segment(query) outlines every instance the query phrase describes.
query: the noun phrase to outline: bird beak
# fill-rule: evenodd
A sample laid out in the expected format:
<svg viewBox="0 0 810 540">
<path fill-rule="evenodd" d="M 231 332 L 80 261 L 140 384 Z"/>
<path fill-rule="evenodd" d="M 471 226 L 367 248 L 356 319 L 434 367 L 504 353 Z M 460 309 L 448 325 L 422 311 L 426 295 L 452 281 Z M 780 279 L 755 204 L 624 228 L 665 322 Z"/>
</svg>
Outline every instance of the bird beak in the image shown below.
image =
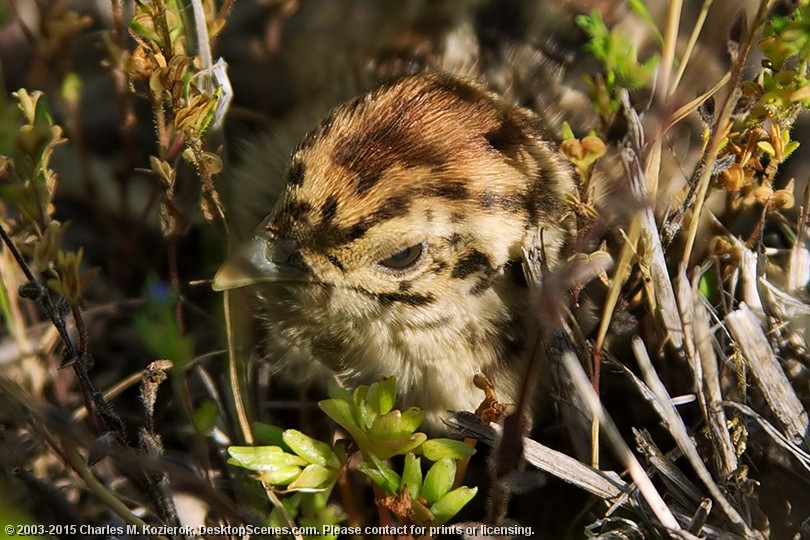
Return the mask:
<svg viewBox="0 0 810 540">
<path fill-rule="evenodd" d="M 272 282 L 306 281 L 308 277 L 308 272 L 284 264 L 297 245 L 289 246 L 290 241 L 284 239 L 276 241 L 259 234 L 252 239 L 238 247 L 227 259 L 217 272 L 212 283 L 213 290 L 218 291 L 228 290 L 261 283 Z M 286 256 L 279 257 L 279 253 L 286 253 Z"/>
</svg>

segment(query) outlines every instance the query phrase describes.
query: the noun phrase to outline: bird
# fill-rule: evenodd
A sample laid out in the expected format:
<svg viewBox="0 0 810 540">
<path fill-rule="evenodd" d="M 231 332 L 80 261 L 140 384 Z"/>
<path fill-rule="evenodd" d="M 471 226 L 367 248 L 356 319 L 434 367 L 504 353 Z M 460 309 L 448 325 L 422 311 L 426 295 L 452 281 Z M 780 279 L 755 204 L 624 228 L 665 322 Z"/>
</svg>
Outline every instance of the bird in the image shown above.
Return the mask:
<svg viewBox="0 0 810 540">
<path fill-rule="evenodd" d="M 517 403 L 538 321 L 532 314 L 531 297 L 522 264 L 525 250 L 541 241 L 544 266 L 558 269 L 571 251 L 576 221 L 568 201 L 576 188 L 571 166 L 560 154 L 544 118 L 471 80 L 443 73 L 417 73 L 386 82 L 333 109 L 294 149 L 279 198 L 253 236 L 226 259 L 211 284 L 216 291 L 252 287 L 268 356 L 273 364 L 319 380 L 336 376 L 348 388 L 396 376 L 399 407 L 421 407 L 427 429 L 441 429 L 449 411 L 475 411 L 485 396 L 473 380 L 481 372 L 491 381 L 502 403 Z"/>
</svg>

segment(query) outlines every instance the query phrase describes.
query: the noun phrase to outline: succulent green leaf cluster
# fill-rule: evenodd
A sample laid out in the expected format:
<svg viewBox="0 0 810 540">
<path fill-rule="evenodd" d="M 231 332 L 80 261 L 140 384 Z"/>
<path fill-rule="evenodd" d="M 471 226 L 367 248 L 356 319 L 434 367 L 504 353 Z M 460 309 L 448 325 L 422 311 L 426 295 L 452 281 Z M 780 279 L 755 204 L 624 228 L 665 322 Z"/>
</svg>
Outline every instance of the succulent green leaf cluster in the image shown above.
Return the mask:
<svg viewBox="0 0 810 540">
<path fill-rule="evenodd" d="M 792 105 L 798 104 L 805 108 L 810 107 L 810 81 L 807 65 L 810 60 L 810 1 L 804 0 L 788 15 L 774 15 L 763 28 L 763 36 L 757 44 L 760 51 L 765 57 L 764 68 L 761 75 L 762 94 L 759 100 L 759 111 L 755 110 L 752 115 L 755 121 L 758 117 L 782 118 Z"/>
<path fill-rule="evenodd" d="M 413 407 L 404 411 L 392 410 L 396 394 L 396 382 L 394 378 L 388 378 L 368 386 L 360 386 L 351 393 L 343 389 L 335 387 L 330 389 L 331 399 L 322 401 L 318 404 L 324 412 L 350 434 L 366 457 L 373 455 L 382 460 L 412 451 L 427 440 L 426 434 L 416 431 L 422 421 L 423 413 L 417 408 Z"/>
<path fill-rule="evenodd" d="M 372 464 L 364 463 L 357 468 L 369 477 L 387 493 L 409 498 L 411 505 L 411 520 L 424 526 L 436 523 L 444 524 L 457 514 L 477 493 L 477 489 L 464 486 L 452 489 L 457 469 L 455 460 L 450 458 L 441 458 L 432 465 L 423 478 L 420 458 L 409 452 L 405 458 L 405 464 L 401 476 L 378 459 L 372 459 Z"/>
<path fill-rule="evenodd" d="M 627 34 L 619 29 L 609 29 L 605 24 L 599 12 L 595 10 L 588 15 L 578 15 L 575 22 L 590 38 L 584 49 L 598 59 L 604 66 L 604 79 L 599 81 L 589 78 L 588 82 L 594 94 L 594 100 L 604 117 L 616 111 L 619 104 L 618 89 L 623 88 L 632 90 L 649 87 L 659 62 L 659 55 L 654 55 L 643 62 L 639 62 L 636 48 Z M 636 7 L 641 5 L 636 1 Z"/>
<path fill-rule="evenodd" d="M 443 524 L 453 517 L 476 495 L 477 489 L 464 486 L 453 489 L 458 461 L 471 456 L 475 451 L 463 442 L 445 438 L 428 439 L 427 434 L 417 431 L 423 417 L 422 411 L 415 407 L 402 411 L 394 408 L 396 396 L 396 382 L 394 378 L 387 378 L 368 386 L 360 386 L 352 392 L 336 387 L 329 388 L 330 398 L 319 403 L 320 408 L 350 435 L 363 457 L 356 468 L 374 482 L 386 495 L 399 498 L 410 505 L 410 510 L 400 517 L 422 525 Z M 331 489 L 348 460 L 346 453 L 339 444 L 334 448 L 295 430 L 282 430 L 276 427 L 259 424 L 254 427 L 257 440 L 270 445 L 254 447 L 229 447 L 230 463 L 253 471 L 261 482 L 284 487 L 287 492 L 326 493 Z M 385 461 L 399 455 L 404 456 L 404 466 L 401 475 Z M 421 459 L 419 455 L 434 463 L 423 477 Z"/>
<path fill-rule="evenodd" d="M 810 61 L 810 0 L 801 0 L 793 12 L 787 15 L 774 14 L 763 28 L 763 38 L 759 43 L 759 48 L 776 69 L 780 69 L 785 60 L 793 56 L 797 56 L 800 62 Z"/>
<path fill-rule="evenodd" d="M 345 464 L 345 454 L 341 452 L 342 458 L 328 445 L 312 438 L 297 430 L 291 429 L 282 432 L 282 439 L 286 447 L 276 446 L 233 446 L 228 449 L 230 456 L 229 463 L 254 471 L 260 481 L 269 484 L 283 486 L 289 491 L 315 492 L 330 490 Z"/>
<path fill-rule="evenodd" d="M 339 535 L 329 533 L 329 529 L 323 526 L 338 524 L 346 520 L 347 516 L 334 504 L 329 504 L 329 491 L 322 491 L 309 493 L 297 492 L 283 499 L 282 504 L 284 509 L 296 522 L 300 527 L 311 527 L 320 532 L 317 536 L 303 536 L 308 540 L 336 540 Z M 267 523 L 272 527 L 279 529 L 287 528 L 288 524 L 280 508 L 275 508 L 271 513 Z"/>
<path fill-rule="evenodd" d="M 51 221 L 53 210 L 52 200 L 57 179 L 56 173 L 50 168 L 50 161 L 55 147 L 65 142 L 61 127 L 53 123 L 44 94 L 38 90 L 30 92 L 24 88 L 13 93 L 19 110 L 22 114 L 23 122 L 14 135 L 14 148 L 2 148 L 1 152 L 9 151 L 10 156 L 0 156 L 0 172 L 5 172 L 15 166 L 16 179 L 12 182 L 6 181 L 0 188 L 0 195 L 12 203 L 42 232 Z"/>
<path fill-rule="evenodd" d="M 318 403 L 322 410 L 351 434 L 366 459 L 357 468 L 383 490 L 386 494 L 409 498 L 411 502 L 411 519 L 419 524 L 444 523 L 457 514 L 474 496 L 478 489 L 463 487 L 452 490 L 456 472 L 456 461 L 470 456 L 475 451 L 463 442 L 444 438 L 428 439 L 424 433 L 416 432 L 422 419 L 422 413 L 417 407 L 402 411 L 393 409 L 396 395 L 396 382 L 394 378 L 387 378 L 368 387 L 362 386 L 351 393 L 341 388 L 330 388 L 331 399 Z M 402 476 L 383 461 L 396 455 L 406 455 Z M 421 454 L 427 459 L 434 462 L 423 479 L 421 461 L 417 454 Z"/>
</svg>

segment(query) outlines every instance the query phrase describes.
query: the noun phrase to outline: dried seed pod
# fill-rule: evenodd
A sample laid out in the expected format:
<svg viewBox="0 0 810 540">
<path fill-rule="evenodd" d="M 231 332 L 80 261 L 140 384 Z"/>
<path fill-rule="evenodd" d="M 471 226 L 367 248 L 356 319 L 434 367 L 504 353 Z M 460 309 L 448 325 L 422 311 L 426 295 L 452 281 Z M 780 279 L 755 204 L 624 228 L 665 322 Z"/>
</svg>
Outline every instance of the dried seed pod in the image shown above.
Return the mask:
<svg viewBox="0 0 810 540">
<path fill-rule="evenodd" d="M 719 176 L 722 184 L 725 189 L 729 191 L 736 192 L 740 190 L 745 184 L 745 174 L 741 164 L 736 163 L 729 168 L 721 172 Z"/>
<path fill-rule="evenodd" d="M 789 209 L 793 207 L 795 203 L 795 200 L 792 192 L 784 189 L 782 190 L 778 190 L 774 192 L 770 202 L 771 207 L 775 209 Z"/>
<path fill-rule="evenodd" d="M 766 204 L 770 200 L 774 193 L 772 188 L 768 186 L 759 186 L 752 191 L 753 198 L 760 204 Z"/>
</svg>

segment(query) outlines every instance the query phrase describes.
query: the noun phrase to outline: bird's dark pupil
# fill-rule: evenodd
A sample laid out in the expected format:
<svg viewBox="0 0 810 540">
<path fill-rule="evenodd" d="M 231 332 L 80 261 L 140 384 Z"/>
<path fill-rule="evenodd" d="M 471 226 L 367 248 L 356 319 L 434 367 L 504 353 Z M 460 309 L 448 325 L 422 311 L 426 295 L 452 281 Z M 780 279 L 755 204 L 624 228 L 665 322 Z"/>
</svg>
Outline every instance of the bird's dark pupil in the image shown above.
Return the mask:
<svg viewBox="0 0 810 540">
<path fill-rule="evenodd" d="M 422 244 L 416 244 L 405 249 L 379 262 L 379 264 L 388 268 L 395 269 L 404 269 L 412 265 L 414 262 L 418 260 L 422 252 Z"/>
<path fill-rule="evenodd" d="M 411 253 L 414 249 L 414 247 L 409 247 L 400 252 L 397 253 L 390 258 L 391 262 L 401 262 L 407 260 L 411 255 Z"/>
</svg>

